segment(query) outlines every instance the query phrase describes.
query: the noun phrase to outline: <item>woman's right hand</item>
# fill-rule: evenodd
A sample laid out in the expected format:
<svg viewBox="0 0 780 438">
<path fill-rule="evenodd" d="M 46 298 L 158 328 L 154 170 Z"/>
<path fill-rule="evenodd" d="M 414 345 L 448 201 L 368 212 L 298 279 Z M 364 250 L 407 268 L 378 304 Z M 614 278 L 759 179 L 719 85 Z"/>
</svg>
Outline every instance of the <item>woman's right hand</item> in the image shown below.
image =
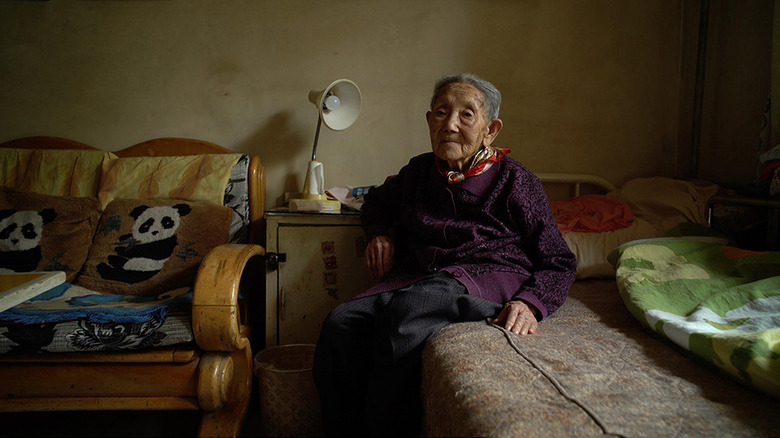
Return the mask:
<svg viewBox="0 0 780 438">
<path fill-rule="evenodd" d="M 366 263 L 372 278 L 376 281 L 380 280 L 385 274 L 391 270 L 394 256 L 394 245 L 391 239 L 387 236 L 380 235 L 374 238 L 368 243 L 365 251 Z"/>
</svg>

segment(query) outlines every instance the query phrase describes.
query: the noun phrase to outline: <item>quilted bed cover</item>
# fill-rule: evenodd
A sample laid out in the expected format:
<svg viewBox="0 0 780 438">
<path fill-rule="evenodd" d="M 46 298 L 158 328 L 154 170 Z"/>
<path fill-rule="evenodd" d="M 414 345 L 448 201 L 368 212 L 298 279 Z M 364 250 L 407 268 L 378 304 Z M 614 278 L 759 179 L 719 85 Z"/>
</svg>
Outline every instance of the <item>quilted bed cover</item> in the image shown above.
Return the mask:
<svg viewBox="0 0 780 438">
<path fill-rule="evenodd" d="M 756 252 L 723 245 L 709 238 L 682 238 L 677 239 L 653 239 L 628 243 L 618 248 L 610 257 L 614 261 L 618 288 L 627 308 L 642 325 L 713 366 L 780 400 L 780 252 Z"/>
<path fill-rule="evenodd" d="M 697 359 L 644 328 L 631 314 L 623 303 L 616 282 L 612 280 L 582 280 L 575 282 L 567 300 L 559 310 L 541 322 L 537 334 L 523 337 L 512 334 L 486 322 L 459 323 L 444 328 L 431 339 L 424 350 L 422 383 L 425 412 L 425 433 L 434 436 L 780 436 L 780 401 L 754 389 Z"/>
</svg>

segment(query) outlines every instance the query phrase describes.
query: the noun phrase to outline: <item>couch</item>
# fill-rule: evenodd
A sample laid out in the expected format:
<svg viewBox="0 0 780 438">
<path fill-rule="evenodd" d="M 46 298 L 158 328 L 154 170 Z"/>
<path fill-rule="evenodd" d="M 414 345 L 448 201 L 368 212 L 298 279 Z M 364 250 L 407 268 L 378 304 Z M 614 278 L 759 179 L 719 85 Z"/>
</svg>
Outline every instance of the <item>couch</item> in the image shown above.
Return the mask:
<svg viewBox="0 0 780 438">
<path fill-rule="evenodd" d="M 601 188 L 583 196 L 598 196 L 609 191 L 610 202 L 621 201 L 626 217 L 611 210 L 594 224 L 591 220 L 601 215 L 578 195 L 569 204 L 552 203 L 556 222 L 569 228 L 564 237 L 578 259 L 577 278 L 561 308 L 540 323 L 537 333 L 523 338 L 486 321 L 453 324 L 442 329 L 427 343 L 423 353 L 422 388 L 425 436 L 780 436 L 780 304 L 780 253 L 733 248 L 722 236 L 693 236 L 680 230 L 690 228 L 707 235 L 707 200 L 718 190 L 710 184 L 661 178 L 643 178 L 626 182 L 620 189 L 595 181 Z M 572 182 L 591 185 L 595 180 L 580 176 L 540 175 L 545 185 Z M 610 229 L 602 227 L 615 218 L 624 225 Z M 573 220 L 577 211 L 585 220 Z M 715 293 L 703 286 L 720 288 Z M 705 332 L 684 331 L 699 328 Z"/>
<path fill-rule="evenodd" d="M 154 139 L 114 152 L 106 152 L 72 140 L 50 137 L 28 137 L 0 144 L 0 228 L 0 271 L 64 271 L 67 282 L 0 314 L 0 411 L 99 410 L 202 410 L 199 436 L 238 436 L 249 403 L 252 384 L 252 315 L 257 315 L 264 251 L 259 238 L 263 235 L 264 181 L 262 161 L 205 141 L 175 138 Z M 7 237 L 25 228 L 29 249 Z"/>
</svg>

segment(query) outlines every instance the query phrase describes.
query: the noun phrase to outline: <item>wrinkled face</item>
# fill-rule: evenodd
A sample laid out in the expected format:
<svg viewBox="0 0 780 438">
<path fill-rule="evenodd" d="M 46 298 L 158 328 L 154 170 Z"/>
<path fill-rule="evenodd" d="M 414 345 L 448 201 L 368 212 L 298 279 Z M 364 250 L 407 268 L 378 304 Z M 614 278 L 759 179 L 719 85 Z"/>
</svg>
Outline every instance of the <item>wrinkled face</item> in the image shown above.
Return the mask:
<svg viewBox="0 0 780 438">
<path fill-rule="evenodd" d="M 431 110 L 426 114 L 430 133 L 432 147 L 434 154 L 442 160 L 446 160 L 453 170 L 465 170 L 471 162 L 473 157 L 483 144 L 490 145 L 498 132 L 493 133 L 492 124 L 487 121 L 483 108 L 484 97 L 480 91 L 471 85 L 460 83 L 452 83 L 443 88 L 440 92 Z"/>
<path fill-rule="evenodd" d="M 133 237 L 139 241 L 146 243 L 165 239 L 174 235 L 179 226 L 180 220 L 179 212 L 175 208 L 164 206 L 159 207 L 152 207 L 146 210 L 137 218 L 133 228 Z"/>
<path fill-rule="evenodd" d="M 41 233 L 44 223 L 42 218 L 37 211 L 20 211 L 0 221 L 0 251 L 19 251 L 28 250 L 37 247 L 41 239 Z"/>
</svg>

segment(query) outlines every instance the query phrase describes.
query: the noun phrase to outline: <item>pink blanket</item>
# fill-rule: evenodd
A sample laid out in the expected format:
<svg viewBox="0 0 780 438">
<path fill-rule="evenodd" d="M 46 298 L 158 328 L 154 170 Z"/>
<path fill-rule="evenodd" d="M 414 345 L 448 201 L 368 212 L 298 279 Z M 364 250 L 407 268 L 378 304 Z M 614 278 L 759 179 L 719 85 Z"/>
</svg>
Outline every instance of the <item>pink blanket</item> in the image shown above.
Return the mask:
<svg viewBox="0 0 780 438">
<path fill-rule="evenodd" d="M 563 234 L 570 232 L 605 232 L 628 227 L 633 221 L 634 216 L 630 208 L 627 204 L 609 196 L 599 195 L 582 195 L 571 199 L 556 201 L 551 201 L 550 204 L 556 223 Z"/>
</svg>

